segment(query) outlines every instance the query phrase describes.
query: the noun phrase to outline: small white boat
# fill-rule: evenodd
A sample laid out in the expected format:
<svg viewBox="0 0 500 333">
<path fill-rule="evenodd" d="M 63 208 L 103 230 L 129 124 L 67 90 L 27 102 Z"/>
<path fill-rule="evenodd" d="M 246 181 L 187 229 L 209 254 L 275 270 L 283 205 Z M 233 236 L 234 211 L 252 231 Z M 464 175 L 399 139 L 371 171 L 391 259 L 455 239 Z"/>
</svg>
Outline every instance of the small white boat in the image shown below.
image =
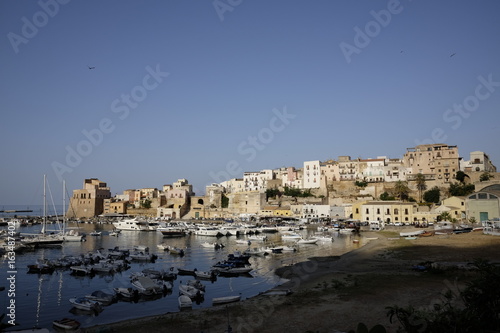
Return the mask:
<svg viewBox="0 0 500 333">
<path fill-rule="evenodd" d="M 216 278 L 216 275 L 214 271 L 200 271 L 196 270 L 195 272 L 194 270 L 194 274 L 197 278 L 210 280 Z"/>
<path fill-rule="evenodd" d="M 267 236 L 252 235 L 247 238 L 251 241 L 266 241 L 268 239 Z"/>
<path fill-rule="evenodd" d="M 132 284 L 141 294 L 148 295 L 158 294 L 162 292 L 163 290 L 163 285 L 162 285 L 158 283 L 154 280 L 148 277 L 144 276 L 137 276 L 137 277 L 133 279 Z"/>
<path fill-rule="evenodd" d="M 90 300 L 84 297 L 77 297 L 73 298 L 69 299 L 70 302 L 75 308 L 88 311 L 97 311 L 100 307 L 100 303 L 96 301 Z"/>
<path fill-rule="evenodd" d="M 159 244 L 157 244 L 157 249 L 161 251 L 165 251 L 169 249 L 168 245 L 167 245 L 163 243 Z"/>
<path fill-rule="evenodd" d="M 282 249 L 282 251 L 289 252 L 294 252 L 298 250 L 294 247 L 288 246 L 283 246 Z"/>
<path fill-rule="evenodd" d="M 147 253 L 141 252 L 136 252 L 129 255 L 131 259 L 141 261 L 153 260 L 155 257 L 155 255 Z"/>
<path fill-rule="evenodd" d="M 138 291 L 132 288 L 126 288 L 120 287 L 118 288 L 113 288 L 113 289 L 117 295 L 126 298 L 132 298 L 137 296 L 138 295 Z"/>
<path fill-rule="evenodd" d="M 251 240 L 238 239 L 234 242 L 236 242 L 236 244 L 245 245 L 249 245 L 247 246 L 251 245 Z"/>
<path fill-rule="evenodd" d="M 244 254 L 256 256 L 263 256 L 267 255 L 267 253 L 264 249 L 260 248 L 254 248 L 252 249 L 248 249 L 248 250 L 244 252 Z"/>
<path fill-rule="evenodd" d="M 302 236 L 296 233 L 288 233 L 281 236 L 282 240 L 298 240 L 302 238 Z"/>
<path fill-rule="evenodd" d="M 180 284 L 179 287 L 179 291 L 181 295 L 185 295 L 191 298 L 191 299 L 196 298 L 201 298 L 204 296 L 204 292 L 200 290 L 195 287 L 185 284 Z"/>
<path fill-rule="evenodd" d="M 101 236 L 102 232 L 98 231 L 93 231 L 88 234 L 91 236 Z"/>
<path fill-rule="evenodd" d="M 308 239 L 301 239 L 297 241 L 297 244 L 316 244 L 318 241 L 319 240 L 315 238 L 312 238 Z"/>
<path fill-rule="evenodd" d="M 80 266 L 71 266 L 70 269 L 72 274 L 81 275 L 91 274 L 92 272 L 92 268 L 88 266 L 82 265 L 78 265 Z"/>
<path fill-rule="evenodd" d="M 205 285 L 204 285 L 198 280 L 188 280 L 187 283 L 188 286 L 191 286 L 197 288 L 198 290 L 205 291 Z"/>
<path fill-rule="evenodd" d="M 416 230 L 414 231 L 404 232 L 400 232 L 400 237 L 415 237 L 419 235 L 424 233 L 426 231 L 422 230 Z"/>
<path fill-rule="evenodd" d="M 192 301 L 190 297 L 186 295 L 180 295 L 178 298 L 178 300 L 179 308 L 182 309 L 192 308 Z"/>
<path fill-rule="evenodd" d="M 134 247 L 133 245 L 133 249 L 136 251 L 141 252 L 149 252 L 149 247 L 148 247 L 144 245 L 136 245 Z"/>
<path fill-rule="evenodd" d="M 240 301 L 241 297 L 241 295 L 233 295 L 235 296 L 231 296 L 217 297 L 212 299 L 212 304 L 215 305 L 219 304 L 223 304 Z"/>
<path fill-rule="evenodd" d="M 115 236 L 115 237 L 119 235 L 121 231 L 122 230 L 116 230 L 111 232 L 110 231 L 109 236 Z"/>
<path fill-rule="evenodd" d="M 90 295 L 86 295 L 85 298 L 102 303 L 103 305 L 107 305 L 115 301 L 117 296 L 113 294 L 109 294 L 101 290 L 93 291 Z"/>
</svg>

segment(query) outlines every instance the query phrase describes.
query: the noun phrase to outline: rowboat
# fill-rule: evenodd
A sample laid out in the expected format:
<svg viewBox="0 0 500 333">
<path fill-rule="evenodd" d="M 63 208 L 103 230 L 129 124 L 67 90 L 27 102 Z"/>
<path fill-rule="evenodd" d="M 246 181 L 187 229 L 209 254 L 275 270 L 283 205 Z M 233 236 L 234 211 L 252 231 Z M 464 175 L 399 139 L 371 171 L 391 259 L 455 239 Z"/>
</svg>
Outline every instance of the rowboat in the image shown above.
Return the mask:
<svg viewBox="0 0 500 333">
<path fill-rule="evenodd" d="M 76 297 L 74 298 L 70 298 L 69 300 L 70 302 L 75 308 L 83 310 L 91 311 L 95 311 L 100 309 L 100 303 L 96 301 L 90 300 L 84 297 Z"/>
<path fill-rule="evenodd" d="M 64 318 L 62 319 L 53 321 L 53 326 L 55 326 L 55 327 L 67 330 L 75 330 L 80 326 L 80 322 L 77 321 L 73 319 L 68 318 Z"/>
<path fill-rule="evenodd" d="M 212 304 L 215 305 L 219 304 L 223 304 L 240 301 L 241 297 L 241 295 L 236 295 L 232 296 L 228 296 L 212 298 Z"/>
</svg>

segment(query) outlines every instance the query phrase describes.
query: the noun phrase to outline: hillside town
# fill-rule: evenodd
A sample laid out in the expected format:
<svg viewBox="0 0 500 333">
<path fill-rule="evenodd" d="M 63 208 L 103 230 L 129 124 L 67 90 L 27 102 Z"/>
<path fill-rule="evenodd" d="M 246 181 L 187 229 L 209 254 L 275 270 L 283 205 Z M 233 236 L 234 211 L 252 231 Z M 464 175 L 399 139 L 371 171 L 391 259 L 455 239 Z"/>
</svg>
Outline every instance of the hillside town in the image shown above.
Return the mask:
<svg viewBox="0 0 500 333">
<path fill-rule="evenodd" d="M 448 220 L 474 223 L 500 217 L 500 175 L 486 153 L 479 151 L 470 152 L 469 159 L 460 157 L 457 146 L 442 144 L 426 144 L 407 149 L 402 158 L 395 159 L 382 156 L 364 159 L 339 156 L 337 160 L 319 161 L 305 161 L 301 168 L 287 167 L 244 172 L 242 177 L 226 180 L 206 186 L 205 195 L 196 195 L 187 179 L 180 179 L 173 183 L 157 188 L 128 189 L 113 197 L 107 183 L 95 178 L 85 179 L 82 189 L 73 190 L 66 217 L 77 219 L 110 218 L 128 215 L 169 220 L 179 219 L 244 220 L 274 219 L 339 220 L 378 221 L 395 224 L 424 224 L 437 221 L 444 215 Z"/>
</svg>

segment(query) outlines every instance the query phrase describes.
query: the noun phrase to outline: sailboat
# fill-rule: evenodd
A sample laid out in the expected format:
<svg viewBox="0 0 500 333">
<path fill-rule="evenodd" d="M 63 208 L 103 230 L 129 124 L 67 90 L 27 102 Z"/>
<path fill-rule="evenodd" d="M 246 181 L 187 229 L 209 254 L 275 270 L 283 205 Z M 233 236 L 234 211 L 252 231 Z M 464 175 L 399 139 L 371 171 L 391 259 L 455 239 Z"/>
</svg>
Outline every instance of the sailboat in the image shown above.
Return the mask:
<svg viewBox="0 0 500 333">
<path fill-rule="evenodd" d="M 84 240 L 84 235 L 80 234 L 77 230 L 73 229 L 66 231 L 66 215 L 65 208 L 66 210 L 65 201 L 65 197 L 66 191 L 65 180 L 63 180 L 63 210 L 62 214 L 63 222 L 63 227 L 62 234 L 65 242 L 79 242 Z"/>
<path fill-rule="evenodd" d="M 46 229 L 47 221 L 47 212 L 46 191 L 46 175 L 44 175 L 43 200 L 44 198 L 43 211 L 43 217 L 42 228 L 39 234 L 22 234 L 27 237 L 23 239 L 22 243 L 29 246 L 33 246 L 38 247 L 42 246 L 47 246 L 51 247 L 56 246 L 61 246 L 64 241 L 64 238 L 61 232 L 51 233 L 47 233 Z"/>
</svg>

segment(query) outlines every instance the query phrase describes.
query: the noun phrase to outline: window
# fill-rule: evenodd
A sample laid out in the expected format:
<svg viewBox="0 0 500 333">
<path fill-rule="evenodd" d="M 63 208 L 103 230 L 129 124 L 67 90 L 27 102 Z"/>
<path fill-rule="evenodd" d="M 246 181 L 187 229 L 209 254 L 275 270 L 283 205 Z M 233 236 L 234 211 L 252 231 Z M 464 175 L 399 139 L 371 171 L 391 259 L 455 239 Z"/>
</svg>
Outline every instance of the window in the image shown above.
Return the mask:
<svg viewBox="0 0 500 333">
<path fill-rule="evenodd" d="M 399 214 L 399 212 L 397 208 L 395 209 L 394 210 L 394 214 L 397 214 L 395 215 Z"/>
<path fill-rule="evenodd" d="M 380 214 L 380 210 L 381 209 L 377 208 L 377 214 Z"/>
<path fill-rule="evenodd" d="M 370 209 L 366 208 L 366 214 L 369 214 L 369 210 Z"/>
</svg>

